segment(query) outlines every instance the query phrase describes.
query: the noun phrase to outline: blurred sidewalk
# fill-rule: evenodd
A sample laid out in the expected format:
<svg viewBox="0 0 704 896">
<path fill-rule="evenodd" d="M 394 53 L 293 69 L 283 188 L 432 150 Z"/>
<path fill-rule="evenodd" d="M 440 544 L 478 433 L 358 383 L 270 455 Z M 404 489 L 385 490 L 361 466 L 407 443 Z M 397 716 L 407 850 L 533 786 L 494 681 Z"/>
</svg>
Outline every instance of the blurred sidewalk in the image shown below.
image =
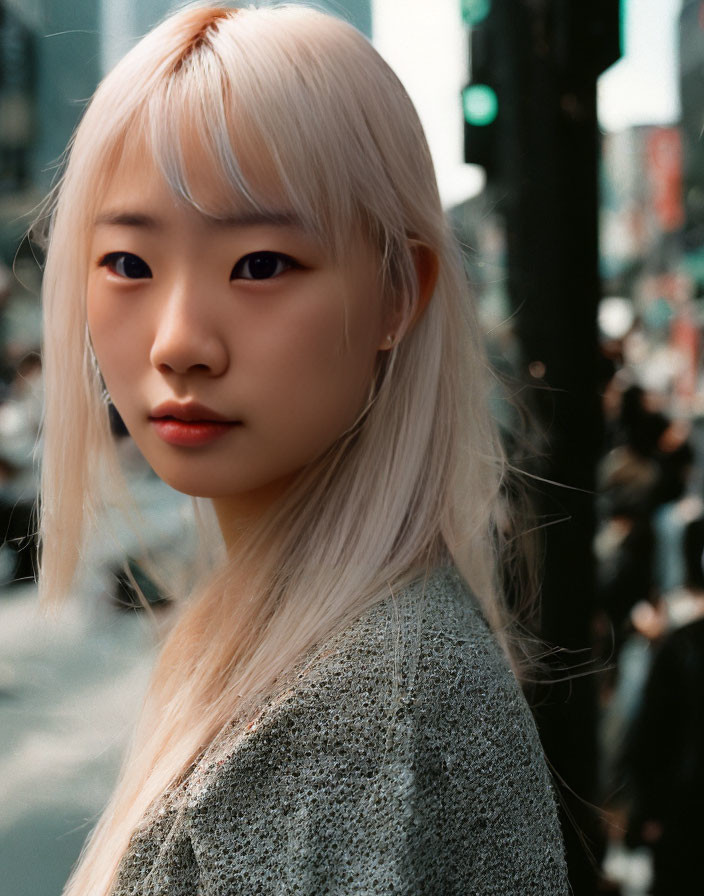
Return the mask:
<svg viewBox="0 0 704 896">
<path fill-rule="evenodd" d="M 116 612 L 103 600 L 90 607 L 83 598 L 68 605 L 57 619 L 45 619 L 39 613 L 34 585 L 0 594 L 0 822 L 0 896 L 58 896 L 85 839 L 112 788 L 126 741 L 143 695 L 154 650 L 147 620 L 138 614 Z"/>
<path fill-rule="evenodd" d="M 112 601 L 114 568 L 122 557 L 113 540 L 105 538 L 97 555 L 101 565 L 82 582 L 75 597 L 56 616 L 46 616 L 39 610 L 35 584 L 17 585 L 0 592 L 0 896 L 58 896 L 88 834 L 112 790 L 122 756 L 142 700 L 156 648 L 155 630 L 145 614 L 118 610 Z M 144 520 L 143 536 L 150 545 L 188 554 L 185 520 L 191 501 L 166 489 L 157 480 L 136 476 L 132 483 Z"/>
</svg>

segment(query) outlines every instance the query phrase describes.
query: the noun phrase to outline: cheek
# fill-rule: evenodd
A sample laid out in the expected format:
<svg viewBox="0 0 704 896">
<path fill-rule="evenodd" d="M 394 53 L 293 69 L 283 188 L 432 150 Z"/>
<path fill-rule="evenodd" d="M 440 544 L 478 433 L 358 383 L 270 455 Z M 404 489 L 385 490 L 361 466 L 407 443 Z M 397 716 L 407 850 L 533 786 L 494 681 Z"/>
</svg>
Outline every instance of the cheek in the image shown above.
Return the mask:
<svg viewBox="0 0 704 896">
<path fill-rule="evenodd" d="M 374 373 L 377 354 L 377 329 L 371 320 L 348 319 L 346 331 L 344 316 L 338 313 L 308 321 L 306 326 L 291 328 L 285 341 L 268 356 L 277 358 L 275 375 L 269 382 L 270 394 L 277 405 L 280 423 L 285 430 L 298 433 L 300 438 L 331 443 L 354 423 L 366 403 Z"/>
<path fill-rule="evenodd" d="M 145 348 L 143 335 L 146 331 L 144 324 L 134 319 L 133 315 L 128 315 L 99 290 L 91 290 L 89 285 L 86 310 L 89 333 L 94 352 L 107 389 L 123 417 L 128 410 L 125 406 L 125 397 L 130 395 L 130 385 L 139 374 L 143 360 Z"/>
</svg>

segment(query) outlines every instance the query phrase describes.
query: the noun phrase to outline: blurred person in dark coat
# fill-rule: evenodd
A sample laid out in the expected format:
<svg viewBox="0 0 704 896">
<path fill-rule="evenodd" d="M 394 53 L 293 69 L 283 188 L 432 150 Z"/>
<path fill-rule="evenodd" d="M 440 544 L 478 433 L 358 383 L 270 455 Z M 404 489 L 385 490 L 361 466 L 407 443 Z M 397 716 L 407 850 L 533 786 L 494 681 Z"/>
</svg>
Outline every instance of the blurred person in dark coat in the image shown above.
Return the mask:
<svg viewBox="0 0 704 896">
<path fill-rule="evenodd" d="M 666 635 L 655 655 L 637 716 L 630 732 L 625 753 L 625 764 L 633 798 L 628 837 L 631 845 L 645 844 L 652 849 L 654 862 L 654 893 L 660 896 L 687 896 L 704 893 L 704 872 L 700 857 L 701 844 L 704 840 L 704 647 L 704 614 Z M 697 520 L 687 528 L 684 541 L 688 589 L 704 609 L 704 574 L 701 569 L 704 549 L 704 520 Z"/>
</svg>

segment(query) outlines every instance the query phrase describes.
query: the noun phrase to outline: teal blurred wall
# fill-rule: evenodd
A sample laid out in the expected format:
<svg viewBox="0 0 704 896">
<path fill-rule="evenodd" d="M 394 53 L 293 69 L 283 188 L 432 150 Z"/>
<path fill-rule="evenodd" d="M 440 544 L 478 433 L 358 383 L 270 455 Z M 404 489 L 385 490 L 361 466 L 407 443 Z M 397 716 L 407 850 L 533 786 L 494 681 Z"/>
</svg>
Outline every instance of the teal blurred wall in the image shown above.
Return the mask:
<svg viewBox="0 0 704 896">
<path fill-rule="evenodd" d="M 334 14 L 349 21 L 370 38 L 372 25 L 371 0 L 311 0 L 311 5 L 324 8 Z M 181 4 L 172 0 L 145 0 L 138 9 L 137 18 L 139 33 L 143 33 L 151 28 L 153 24 L 171 10 L 176 8 Z M 298 0 L 288 0 L 294 3 Z"/>
<path fill-rule="evenodd" d="M 14 193 L 0 190 L 0 260 L 10 263 L 39 199 L 46 193 L 55 177 L 58 164 L 86 104 L 103 74 L 150 28 L 171 11 L 184 4 L 179 0 L 0 0 L 0 29 L 3 21 L 3 11 L 21 21 L 32 34 L 34 66 L 32 96 L 26 97 L 34 115 L 31 141 L 23 155 L 29 175 L 28 182 Z M 349 21 L 371 38 L 372 25 L 372 0 L 311 0 L 312 4 Z"/>
<path fill-rule="evenodd" d="M 66 0 L 62 2 L 49 2 L 44 3 L 37 41 L 38 76 L 37 81 L 37 133 L 32 159 L 35 182 L 42 188 L 48 186 L 53 174 L 53 165 L 62 153 L 81 114 L 100 77 L 100 49 L 99 18 L 96 0 Z"/>
<path fill-rule="evenodd" d="M 37 34 L 38 48 L 38 92 L 37 96 L 38 130 L 32 158 L 34 180 L 44 189 L 51 181 L 52 165 L 61 155 L 85 105 L 103 73 L 143 34 L 168 13 L 182 4 L 172 0 L 51 0 L 14 0 L 9 6 L 33 11 L 29 17 Z M 371 0 L 316 0 L 315 4 L 349 21 L 370 37 L 372 23 Z"/>
</svg>

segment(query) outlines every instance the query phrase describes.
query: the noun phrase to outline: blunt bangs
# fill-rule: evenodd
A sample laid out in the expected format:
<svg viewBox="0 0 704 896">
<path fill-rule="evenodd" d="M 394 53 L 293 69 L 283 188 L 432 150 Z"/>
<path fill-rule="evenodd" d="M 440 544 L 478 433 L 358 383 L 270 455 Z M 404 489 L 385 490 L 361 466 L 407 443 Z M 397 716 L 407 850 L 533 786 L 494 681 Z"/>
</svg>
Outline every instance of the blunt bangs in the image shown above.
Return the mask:
<svg viewBox="0 0 704 896">
<path fill-rule="evenodd" d="M 281 8 L 274 10 L 238 10 L 236 16 L 218 17 L 168 76 L 154 84 L 135 116 L 157 163 L 175 196 L 209 216 L 222 219 L 236 210 L 272 215 L 287 210 L 339 258 L 353 233 L 362 230 L 372 243 L 380 246 L 382 257 L 388 254 L 388 230 L 406 231 L 395 207 L 395 221 L 389 219 L 388 209 L 374 208 L 387 195 L 398 206 L 363 110 L 363 98 L 356 96 L 343 75 L 330 77 L 330 55 L 342 49 L 331 45 L 321 63 L 320 31 L 325 34 L 327 19 L 309 10 Z M 350 43 L 365 40 L 345 26 Z"/>
</svg>

